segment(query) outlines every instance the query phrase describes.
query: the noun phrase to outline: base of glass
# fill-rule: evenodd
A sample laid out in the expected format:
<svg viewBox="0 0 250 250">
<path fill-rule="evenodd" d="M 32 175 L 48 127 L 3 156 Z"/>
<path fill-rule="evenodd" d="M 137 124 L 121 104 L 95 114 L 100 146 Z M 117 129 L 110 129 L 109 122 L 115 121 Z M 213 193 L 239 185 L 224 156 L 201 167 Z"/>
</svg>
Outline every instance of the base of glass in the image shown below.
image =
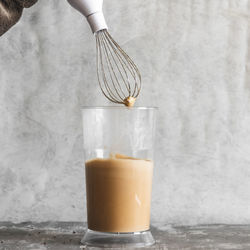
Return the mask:
<svg viewBox="0 0 250 250">
<path fill-rule="evenodd" d="M 126 247 L 137 248 L 149 246 L 154 245 L 155 241 L 150 231 L 149 230 L 140 232 L 122 233 L 111 233 L 101 232 L 90 230 L 88 229 L 85 234 L 81 241 L 82 244 L 86 246 L 101 247 L 111 248 Z"/>
</svg>

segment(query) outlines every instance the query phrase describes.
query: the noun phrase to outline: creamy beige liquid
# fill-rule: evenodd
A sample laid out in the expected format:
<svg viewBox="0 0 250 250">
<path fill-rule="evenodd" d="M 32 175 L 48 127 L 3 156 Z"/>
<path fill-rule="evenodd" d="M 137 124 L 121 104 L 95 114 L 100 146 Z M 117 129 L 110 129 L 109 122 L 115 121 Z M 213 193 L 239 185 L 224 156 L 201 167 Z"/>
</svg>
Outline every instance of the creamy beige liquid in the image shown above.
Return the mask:
<svg viewBox="0 0 250 250">
<path fill-rule="evenodd" d="M 88 228 L 92 230 L 106 232 L 132 232 L 148 230 L 150 221 L 150 209 L 151 191 L 153 167 L 153 162 L 148 160 L 143 160 L 126 157 L 120 155 L 116 155 L 116 158 L 102 159 L 94 159 L 86 162 L 86 178 L 87 198 Z"/>
</svg>

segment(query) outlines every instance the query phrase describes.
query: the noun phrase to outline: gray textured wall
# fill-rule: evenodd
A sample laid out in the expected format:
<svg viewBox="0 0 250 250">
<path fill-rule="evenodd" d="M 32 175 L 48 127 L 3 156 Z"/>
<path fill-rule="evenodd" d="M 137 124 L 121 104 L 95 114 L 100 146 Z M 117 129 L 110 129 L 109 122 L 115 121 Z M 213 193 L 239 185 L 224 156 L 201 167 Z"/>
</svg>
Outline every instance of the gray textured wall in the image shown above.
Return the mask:
<svg viewBox="0 0 250 250">
<path fill-rule="evenodd" d="M 179 223 L 184 224 L 207 223 L 250 223 L 250 149 L 250 117 L 249 46 L 250 0 L 130 0 L 124 1 L 104 0 L 104 12 L 112 35 L 132 57 L 141 69 L 144 87 L 137 105 L 154 105 L 159 107 L 156 162 L 152 203 L 152 223 Z M 63 0 L 41 0 L 33 8 L 25 10 L 22 20 L 0 39 L 0 220 L 21 221 L 31 220 L 36 221 L 58 220 L 67 221 L 85 220 L 84 177 L 80 105 L 103 105 L 107 104 L 98 87 L 95 70 L 95 41 L 85 20 Z"/>
</svg>

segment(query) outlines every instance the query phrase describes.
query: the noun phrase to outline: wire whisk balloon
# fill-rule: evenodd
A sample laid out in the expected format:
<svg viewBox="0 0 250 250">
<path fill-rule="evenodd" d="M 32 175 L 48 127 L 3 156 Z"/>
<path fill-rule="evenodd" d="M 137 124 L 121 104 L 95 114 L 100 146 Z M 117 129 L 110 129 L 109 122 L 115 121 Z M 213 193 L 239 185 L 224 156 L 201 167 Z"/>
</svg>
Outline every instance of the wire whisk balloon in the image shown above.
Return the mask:
<svg viewBox="0 0 250 250">
<path fill-rule="evenodd" d="M 136 65 L 111 36 L 106 29 L 96 32 L 97 70 L 97 74 L 100 87 L 104 96 L 112 102 L 120 104 L 124 104 L 127 106 L 133 106 L 134 103 L 140 92 L 141 88 L 141 76 L 139 71 Z"/>
<path fill-rule="evenodd" d="M 119 45 L 112 37 L 107 30 L 107 25 L 102 10 L 102 0 L 67 0 L 71 5 L 85 16 L 96 38 L 96 53 L 97 75 L 98 81 L 102 92 L 107 99 L 114 103 L 123 104 L 129 107 L 132 107 L 141 90 L 141 76 L 137 67 L 130 57 L 123 50 Z"/>
</svg>

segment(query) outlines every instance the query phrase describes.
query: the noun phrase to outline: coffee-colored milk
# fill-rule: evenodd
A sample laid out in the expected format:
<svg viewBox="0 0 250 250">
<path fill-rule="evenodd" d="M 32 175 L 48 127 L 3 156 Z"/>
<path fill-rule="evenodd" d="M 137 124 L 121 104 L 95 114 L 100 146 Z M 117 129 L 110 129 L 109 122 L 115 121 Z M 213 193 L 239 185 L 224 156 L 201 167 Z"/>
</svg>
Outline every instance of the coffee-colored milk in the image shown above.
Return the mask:
<svg viewBox="0 0 250 250">
<path fill-rule="evenodd" d="M 132 232 L 148 230 L 150 221 L 150 209 L 151 191 L 153 167 L 153 161 L 137 159 L 120 155 L 115 155 L 117 156 L 106 159 L 94 159 L 86 162 L 86 178 L 87 200 L 88 228 L 92 230 L 106 232 Z"/>
</svg>

